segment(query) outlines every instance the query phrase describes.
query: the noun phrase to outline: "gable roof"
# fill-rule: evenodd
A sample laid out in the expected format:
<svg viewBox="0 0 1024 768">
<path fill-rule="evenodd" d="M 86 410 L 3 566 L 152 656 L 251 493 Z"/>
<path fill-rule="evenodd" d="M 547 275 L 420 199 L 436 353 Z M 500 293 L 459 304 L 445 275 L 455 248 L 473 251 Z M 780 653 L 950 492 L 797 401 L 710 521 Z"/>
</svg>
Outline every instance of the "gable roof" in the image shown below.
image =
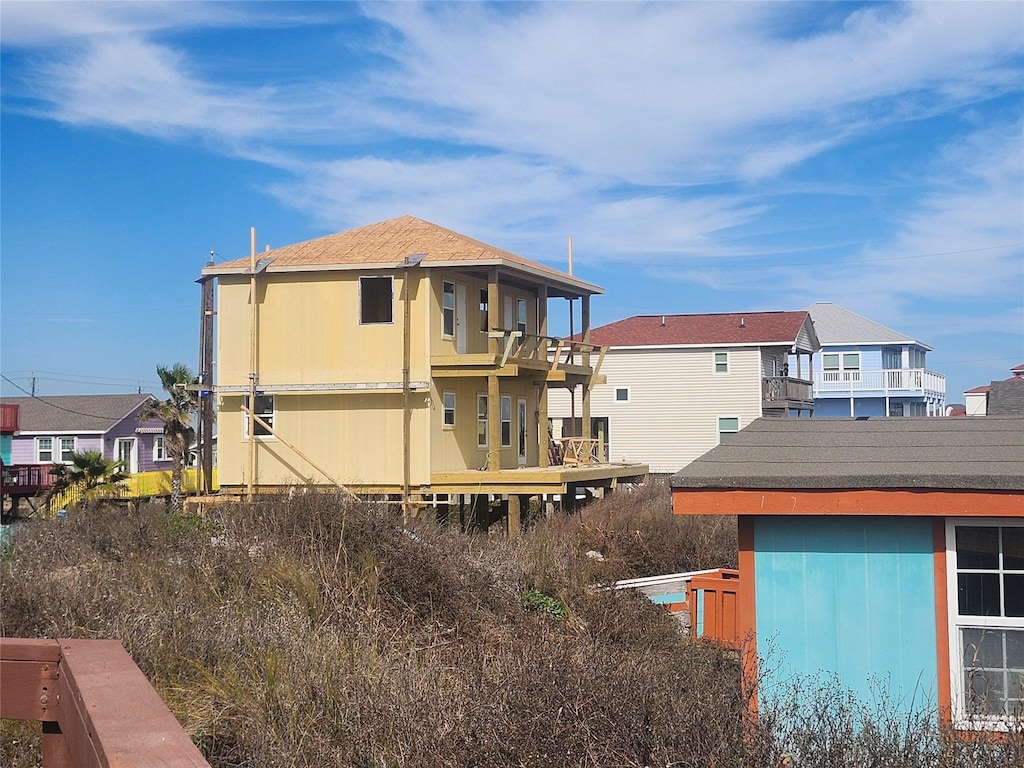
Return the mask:
<svg viewBox="0 0 1024 768">
<path fill-rule="evenodd" d="M 150 393 L 125 395 L 84 395 L 29 397 L 3 397 L 2 403 L 19 405 L 20 431 L 32 433 L 43 432 L 107 432 L 122 421 L 143 403 L 154 398 Z"/>
<path fill-rule="evenodd" d="M 716 447 L 672 476 L 669 484 L 674 488 L 761 489 L 874 489 L 879 488 L 930 489 L 1024 490 L 1024 417 L 988 416 L 962 419 L 934 418 L 829 419 L 825 418 L 799 419 L 758 418 L 723 445 Z"/>
<path fill-rule="evenodd" d="M 739 313 L 657 315 L 638 315 L 592 329 L 590 339 L 595 344 L 617 347 L 660 346 L 765 345 L 795 345 L 808 318 L 807 311 L 778 311 Z M 808 322 L 807 329 L 813 339 L 813 330 Z"/>
<path fill-rule="evenodd" d="M 906 335 L 831 303 L 815 303 L 806 309 L 810 313 L 820 343 L 824 346 L 847 344 L 915 344 L 931 352 L 931 347 Z"/>
<path fill-rule="evenodd" d="M 555 284 L 575 295 L 603 293 L 604 289 L 547 266 L 420 219 L 408 215 L 256 254 L 259 262 L 269 260 L 268 272 L 304 271 L 327 271 L 377 268 L 393 269 L 402 267 L 407 257 L 414 254 L 425 254 L 420 266 L 429 267 L 497 266 L 529 274 L 538 279 Z M 248 274 L 250 259 L 246 257 L 203 269 L 203 275 Z"/>
</svg>

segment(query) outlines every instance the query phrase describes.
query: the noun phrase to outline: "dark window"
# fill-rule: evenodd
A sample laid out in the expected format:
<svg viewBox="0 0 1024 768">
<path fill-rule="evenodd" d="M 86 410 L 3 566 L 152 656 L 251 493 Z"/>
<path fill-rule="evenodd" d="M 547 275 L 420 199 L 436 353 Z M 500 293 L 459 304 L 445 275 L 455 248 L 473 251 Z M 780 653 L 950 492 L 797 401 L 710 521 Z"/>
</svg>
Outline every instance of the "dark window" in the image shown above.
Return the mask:
<svg viewBox="0 0 1024 768">
<path fill-rule="evenodd" d="M 389 277 L 360 277 L 360 324 L 366 324 L 393 323 L 393 279 Z"/>
<path fill-rule="evenodd" d="M 443 282 L 443 335 L 448 336 L 454 336 L 455 330 L 455 284 L 448 282 Z"/>
</svg>

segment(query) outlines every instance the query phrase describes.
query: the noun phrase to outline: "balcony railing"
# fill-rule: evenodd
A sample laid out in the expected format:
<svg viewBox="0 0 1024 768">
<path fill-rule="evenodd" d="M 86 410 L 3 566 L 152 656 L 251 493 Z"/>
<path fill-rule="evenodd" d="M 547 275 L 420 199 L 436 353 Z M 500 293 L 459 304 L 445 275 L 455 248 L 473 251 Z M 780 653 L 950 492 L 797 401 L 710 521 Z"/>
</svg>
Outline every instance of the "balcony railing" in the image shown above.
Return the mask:
<svg viewBox="0 0 1024 768">
<path fill-rule="evenodd" d="M 430 360 L 434 370 L 467 367 L 503 367 L 512 364 L 560 375 L 567 373 L 597 376 L 601 367 L 607 347 L 573 339 L 526 334 L 518 330 L 497 329 L 489 332 L 489 338 L 497 340 L 498 354 L 497 360 L 491 353 L 464 353 L 456 355 L 435 356 Z"/>
<path fill-rule="evenodd" d="M 0 472 L 0 491 L 4 495 L 23 497 L 36 495 L 51 488 L 56 480 L 52 473 L 53 464 L 20 464 L 3 466 Z"/>
<path fill-rule="evenodd" d="M 812 388 L 812 382 L 808 380 L 793 378 L 786 376 L 775 376 L 762 379 L 762 399 L 765 404 L 809 404 L 813 403 Z"/>
<path fill-rule="evenodd" d="M 814 396 L 829 393 L 842 393 L 847 394 L 871 392 L 878 392 L 888 394 L 945 396 L 945 376 L 922 369 L 886 369 L 874 371 L 818 371 L 814 373 Z"/>
</svg>

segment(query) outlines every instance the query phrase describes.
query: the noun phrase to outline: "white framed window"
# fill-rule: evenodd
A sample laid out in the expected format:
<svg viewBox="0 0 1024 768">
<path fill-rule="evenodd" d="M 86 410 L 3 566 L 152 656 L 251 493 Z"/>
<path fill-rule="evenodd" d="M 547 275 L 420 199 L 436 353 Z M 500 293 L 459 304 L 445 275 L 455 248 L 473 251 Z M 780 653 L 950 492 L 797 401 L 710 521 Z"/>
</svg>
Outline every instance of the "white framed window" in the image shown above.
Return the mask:
<svg viewBox="0 0 1024 768">
<path fill-rule="evenodd" d="M 713 352 L 714 366 L 714 374 L 727 374 L 729 371 L 729 354 L 725 351 Z"/>
<path fill-rule="evenodd" d="M 373 276 L 371 277 L 360 277 L 360 324 L 389 324 L 393 322 L 393 276 Z"/>
<path fill-rule="evenodd" d="M 153 460 L 154 462 L 171 460 L 166 448 L 164 435 L 154 435 L 153 452 Z"/>
<path fill-rule="evenodd" d="M 822 369 L 825 381 L 860 381 L 860 352 L 848 352 L 840 353 L 822 353 Z"/>
<path fill-rule="evenodd" d="M 63 436 L 61 437 L 38 437 L 35 441 L 37 463 L 59 463 L 70 464 L 73 460 L 73 455 L 76 449 L 76 438 L 72 436 Z"/>
<path fill-rule="evenodd" d="M 455 284 L 444 280 L 443 285 L 443 294 L 442 311 L 443 327 L 442 332 L 444 337 L 451 338 L 455 336 L 456 320 L 455 316 L 456 310 L 456 293 Z"/>
<path fill-rule="evenodd" d="M 740 421 L 739 417 L 733 416 L 717 417 L 719 444 L 724 444 L 734 436 L 740 429 Z"/>
<path fill-rule="evenodd" d="M 256 395 L 253 409 L 254 415 L 266 423 L 267 427 L 257 422 L 253 433 L 255 437 L 271 437 L 273 433 L 266 427 L 274 428 L 276 402 L 274 395 Z M 245 410 L 243 422 L 243 437 L 247 439 L 249 435 L 249 419 L 248 414 L 249 396 L 245 395 L 244 400 Z"/>
<path fill-rule="evenodd" d="M 500 396 L 500 413 L 501 447 L 511 447 L 512 443 L 512 400 L 511 396 Z"/>
<path fill-rule="evenodd" d="M 615 402 L 630 402 L 630 392 L 629 388 L 622 387 L 624 388 L 615 388 Z"/>
<path fill-rule="evenodd" d="M 1024 520 L 950 518 L 946 522 L 947 585 L 949 620 L 950 684 L 954 720 L 957 727 L 997 730 L 1007 729 L 1011 717 L 1024 710 Z"/>
<path fill-rule="evenodd" d="M 477 394 L 477 440 L 478 448 L 488 448 L 488 398 L 486 394 Z"/>
<path fill-rule="evenodd" d="M 456 421 L 456 393 L 446 390 L 443 394 L 443 427 L 447 429 L 451 429 L 455 427 Z"/>
</svg>

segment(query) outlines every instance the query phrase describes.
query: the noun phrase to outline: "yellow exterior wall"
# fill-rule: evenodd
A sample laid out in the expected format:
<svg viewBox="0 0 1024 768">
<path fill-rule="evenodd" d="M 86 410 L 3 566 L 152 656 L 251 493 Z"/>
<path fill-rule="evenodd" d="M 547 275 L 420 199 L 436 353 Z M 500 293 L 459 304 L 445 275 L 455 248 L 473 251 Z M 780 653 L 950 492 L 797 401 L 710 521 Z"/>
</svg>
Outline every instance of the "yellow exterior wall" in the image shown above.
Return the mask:
<svg viewBox="0 0 1024 768">
<path fill-rule="evenodd" d="M 261 437 L 256 440 L 255 484 L 288 485 L 301 482 L 400 486 L 403 478 L 402 392 L 275 392 L 275 386 L 401 382 L 403 363 L 403 270 L 363 272 L 363 276 L 393 275 L 393 323 L 360 325 L 359 271 L 264 273 L 258 276 L 258 391 L 275 396 L 274 429 L 282 438 Z M 476 395 L 487 393 L 487 379 L 483 376 L 432 381 L 430 392 L 411 393 L 411 482 L 414 487 L 429 484 L 431 473 L 483 467 L 488 450 L 477 447 Z M 450 270 L 413 270 L 410 310 L 410 381 L 430 381 L 430 356 L 456 355 L 456 338 L 443 336 L 443 284 L 446 280 L 466 287 L 466 353 L 487 353 L 487 334 L 481 331 L 480 291 L 487 289 L 487 280 Z M 217 387 L 248 387 L 250 366 L 250 285 L 248 276 L 221 276 L 218 282 Z M 223 486 L 246 485 L 248 466 L 248 441 L 244 436 L 243 393 L 222 390 L 218 402 L 218 470 Z M 518 397 L 527 398 L 527 466 L 539 465 L 536 416 L 538 392 L 534 380 L 501 378 L 501 394 L 512 396 L 512 446 L 501 450 L 501 467 L 517 467 Z M 505 296 L 527 299 L 527 333 L 537 333 L 537 303 L 534 291 L 501 284 L 498 326 L 505 326 Z M 443 391 L 457 392 L 456 429 L 443 427 Z M 309 458 L 304 460 L 287 442 Z"/>
<path fill-rule="evenodd" d="M 354 272 L 274 273 L 258 275 L 258 341 L 257 364 L 260 385 L 401 381 L 403 362 L 403 314 L 401 269 L 364 274 L 376 276 L 394 275 L 393 322 L 380 324 L 360 324 L 359 274 Z M 232 276 L 219 279 L 218 310 L 218 385 L 247 385 L 250 365 L 250 330 L 249 279 L 244 276 Z M 411 274 L 421 276 L 409 282 L 413 285 L 411 308 L 411 379 L 422 381 L 429 377 L 427 337 L 422 331 L 431 298 L 428 282 L 416 269 Z"/>
</svg>

